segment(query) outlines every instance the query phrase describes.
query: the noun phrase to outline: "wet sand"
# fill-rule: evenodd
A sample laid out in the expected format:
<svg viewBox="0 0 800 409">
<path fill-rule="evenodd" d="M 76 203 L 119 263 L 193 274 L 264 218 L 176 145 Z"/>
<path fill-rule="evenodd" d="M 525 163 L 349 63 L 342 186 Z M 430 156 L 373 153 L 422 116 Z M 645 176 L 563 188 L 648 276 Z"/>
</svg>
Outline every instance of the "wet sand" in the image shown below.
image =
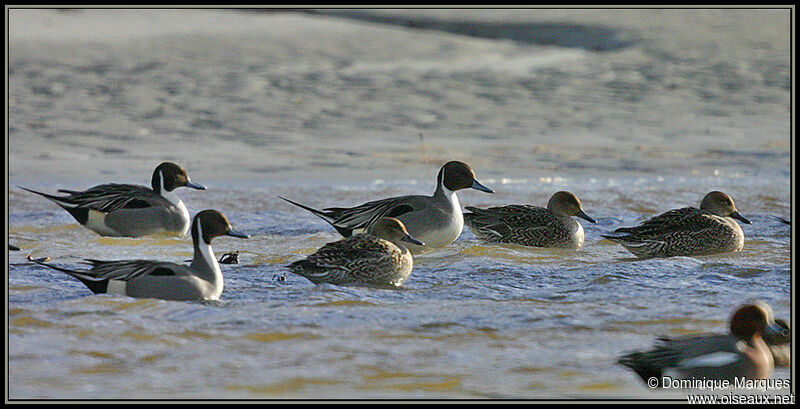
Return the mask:
<svg viewBox="0 0 800 409">
<path fill-rule="evenodd" d="M 461 159 L 494 177 L 535 177 L 545 173 L 600 171 L 619 168 L 622 161 L 633 173 L 697 166 L 701 171 L 725 166 L 742 155 L 769 155 L 789 150 L 789 77 L 788 12 L 773 10 L 594 11 L 590 10 L 386 11 L 380 14 L 427 19 L 414 28 L 313 14 L 199 10 L 87 10 L 83 11 L 11 10 L 9 27 L 10 181 L 41 178 L 44 168 L 59 169 L 54 178 L 146 176 L 160 159 L 176 159 L 205 179 L 285 180 L 290 175 L 338 178 L 404 176 L 432 173 L 444 160 Z M 462 22 L 491 24 L 499 38 L 483 38 L 425 29 L 426 25 L 458 31 Z M 565 32 L 589 34 L 559 44 Z"/>
</svg>

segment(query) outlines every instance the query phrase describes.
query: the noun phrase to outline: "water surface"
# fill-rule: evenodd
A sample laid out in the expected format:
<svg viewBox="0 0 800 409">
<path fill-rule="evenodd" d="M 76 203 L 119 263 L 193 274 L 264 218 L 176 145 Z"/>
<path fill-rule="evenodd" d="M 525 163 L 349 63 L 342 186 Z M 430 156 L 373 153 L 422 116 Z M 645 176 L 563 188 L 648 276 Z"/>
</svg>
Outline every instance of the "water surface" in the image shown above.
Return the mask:
<svg viewBox="0 0 800 409">
<path fill-rule="evenodd" d="M 624 352 L 651 347 L 657 336 L 724 330 L 733 307 L 755 296 L 771 303 L 777 316 L 791 321 L 791 228 L 771 216 L 792 216 L 788 18 L 780 11 L 593 11 L 499 11 L 462 15 L 470 23 L 506 21 L 507 36 L 463 36 L 464 23 L 437 24 L 434 30 L 314 15 L 162 10 L 151 12 L 97 10 L 10 15 L 8 241 L 24 251 L 8 253 L 8 326 L 9 397 L 13 399 L 260 398 L 685 398 L 685 393 L 651 391 L 615 360 Z M 579 251 L 484 245 L 467 228 L 453 245 L 416 257 L 412 277 L 397 290 L 312 285 L 283 267 L 339 237 L 324 221 L 277 198 L 278 194 L 315 207 L 355 205 L 392 195 L 433 193 L 437 168 L 450 159 L 471 163 L 480 181 L 498 193 L 458 192 L 462 205 L 546 204 L 553 192 L 569 189 L 598 224 L 585 223 L 586 245 Z M 65 211 L 17 185 L 48 192 L 85 188 L 104 182 L 148 183 L 153 168 L 162 160 L 179 161 L 207 191 L 178 191 L 192 213 L 209 208 L 221 210 L 250 240 L 221 237 L 212 243 L 217 255 L 239 250 L 240 264 L 222 266 L 226 289 L 219 302 L 178 302 L 92 294 L 75 278 L 25 262 L 27 253 L 67 267 L 79 267 L 83 258 L 185 260 L 192 258 L 190 239 L 164 235 L 136 238 L 105 238 L 77 225 Z M 753 225 L 742 225 L 746 238 L 743 252 L 711 256 L 639 260 L 600 235 L 676 207 L 695 206 L 710 190 L 726 191 Z M 591 44 L 540 40 L 582 27 L 597 36 Z M 527 39 L 518 37 L 528 30 L 547 30 Z M 774 377 L 789 377 L 784 367 Z"/>
</svg>

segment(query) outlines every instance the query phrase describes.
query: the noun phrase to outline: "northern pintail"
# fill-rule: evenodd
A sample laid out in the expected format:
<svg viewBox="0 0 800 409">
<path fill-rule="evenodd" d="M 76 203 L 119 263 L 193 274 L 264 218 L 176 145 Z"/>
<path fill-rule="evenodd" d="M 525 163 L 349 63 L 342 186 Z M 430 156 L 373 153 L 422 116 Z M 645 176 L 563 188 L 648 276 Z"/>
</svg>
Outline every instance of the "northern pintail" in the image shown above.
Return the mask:
<svg viewBox="0 0 800 409">
<path fill-rule="evenodd" d="M 474 171 L 464 162 L 452 161 L 445 164 L 438 173 L 436 190 L 432 196 L 414 195 L 395 197 L 373 201 L 351 208 L 334 207 L 317 210 L 282 197 L 286 201 L 309 211 L 331 224 L 342 236 L 347 237 L 363 231 L 382 217 L 395 217 L 402 221 L 411 235 L 426 243 L 424 247 L 412 244 L 408 246 L 413 254 L 433 248 L 441 248 L 456 240 L 462 232 L 464 222 L 461 207 L 455 191 L 470 188 L 494 194 L 492 189 L 485 187 L 476 180 Z"/>
<path fill-rule="evenodd" d="M 103 236 L 136 237 L 162 232 L 175 232 L 186 236 L 190 225 L 190 215 L 183 201 L 175 194 L 174 189 L 184 186 L 200 190 L 207 189 L 203 186 L 192 182 L 183 168 L 175 163 L 163 162 L 154 170 L 151 182 L 152 189 L 141 185 L 125 184 L 102 184 L 83 191 L 58 190 L 69 195 L 60 197 L 20 187 L 27 191 L 38 194 L 54 202 L 69 212 L 79 223 Z"/>
<path fill-rule="evenodd" d="M 472 213 L 464 213 L 465 221 L 477 238 L 493 243 L 509 243 L 536 247 L 581 248 L 584 242 L 584 231 L 581 225 L 572 216 L 580 217 L 592 223 L 597 222 L 582 210 L 580 201 L 576 195 L 565 191 L 560 191 L 552 195 L 546 208 L 527 205 L 512 205 L 482 209 L 468 206 L 465 208 Z"/>
<path fill-rule="evenodd" d="M 665 337 L 659 338 L 655 348 L 650 351 L 626 354 L 619 359 L 619 363 L 632 369 L 651 387 L 664 386 L 662 377 L 666 376 L 672 379 L 704 379 L 730 380 L 743 377 L 749 379 L 767 379 L 771 374 L 774 367 L 773 358 L 764 339 L 767 334 L 777 334 L 784 337 L 788 335 L 787 329 L 778 326 L 774 323 L 771 307 L 762 301 L 753 301 L 737 308 L 730 319 L 730 335 L 711 335 L 689 336 L 671 339 Z"/>
<path fill-rule="evenodd" d="M 132 260 L 106 261 L 86 259 L 93 267 L 87 271 L 72 270 L 40 262 L 37 263 L 71 275 L 81 281 L 95 294 L 118 294 L 141 298 L 155 298 L 171 300 L 217 300 L 223 292 L 223 276 L 210 244 L 213 238 L 223 235 L 246 238 L 247 235 L 233 230 L 226 217 L 216 210 L 204 210 L 195 215 L 191 227 L 191 234 L 194 246 L 194 257 L 190 265 L 144 260 Z"/>
<path fill-rule="evenodd" d="M 413 267 L 413 259 L 405 243 L 410 243 L 421 246 L 426 244 L 410 235 L 401 221 L 391 217 L 383 217 L 370 225 L 367 232 L 353 235 L 347 238 L 327 244 L 305 259 L 297 261 L 287 266 L 293 273 L 303 276 L 315 284 L 326 283 L 342 285 L 400 286 L 410 275 Z"/>
<path fill-rule="evenodd" d="M 771 332 L 764 334 L 764 339 L 773 357 L 774 363 L 776 367 L 791 367 L 791 332 L 790 325 L 785 321 L 781 319 L 775 319 L 776 326 L 784 329 L 778 333 Z"/>
<path fill-rule="evenodd" d="M 712 191 L 703 198 L 700 204 L 700 208 L 688 207 L 672 210 L 650 219 L 635 227 L 618 228 L 614 233 L 625 233 L 619 236 L 603 235 L 603 237 L 621 244 L 639 258 L 707 255 L 742 250 L 744 242 L 744 233 L 734 218 L 748 224 L 752 223 L 737 211 L 733 201 L 727 194 L 717 191 Z"/>
</svg>

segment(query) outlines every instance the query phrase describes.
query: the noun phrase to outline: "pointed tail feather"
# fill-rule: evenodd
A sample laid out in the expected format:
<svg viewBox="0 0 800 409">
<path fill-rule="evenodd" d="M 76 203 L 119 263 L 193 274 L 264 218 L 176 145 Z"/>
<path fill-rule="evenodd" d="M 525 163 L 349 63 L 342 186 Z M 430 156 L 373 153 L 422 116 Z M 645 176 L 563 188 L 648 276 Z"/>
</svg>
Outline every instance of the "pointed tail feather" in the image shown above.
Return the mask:
<svg viewBox="0 0 800 409">
<path fill-rule="evenodd" d="M 634 352 L 623 356 L 618 359 L 617 363 L 627 367 L 634 371 L 642 380 L 652 387 L 661 387 L 661 385 L 663 371 L 662 369 L 650 366 L 645 363 L 641 362 L 642 353 Z M 649 383 L 651 378 L 655 378 L 657 379 L 655 386 Z"/>
<path fill-rule="evenodd" d="M 83 272 L 71 270 L 53 265 L 33 258 L 29 255 L 28 260 L 37 264 L 71 275 L 80 281 L 95 294 L 102 293 L 106 293 L 109 279 L 98 279 Z"/>
<path fill-rule="evenodd" d="M 18 185 L 19 188 L 35 194 L 40 195 L 55 203 L 67 211 L 82 225 L 88 221 L 88 217 L 89 209 L 81 207 L 74 203 L 72 203 L 66 198 L 60 197 L 26 188 Z"/>
<path fill-rule="evenodd" d="M 328 223 L 332 225 L 343 237 L 348 237 L 352 235 L 352 230 L 344 227 L 338 226 L 334 224 L 335 220 L 334 211 L 323 211 L 306 206 L 288 199 L 281 196 L 277 196 L 280 198 L 292 204 L 308 211 L 319 217 L 324 220 Z M 333 209 L 325 209 L 328 210 L 336 210 L 332 208 Z"/>
<path fill-rule="evenodd" d="M 68 206 L 72 204 L 65 200 L 67 198 L 52 195 L 27 188 L 18 185 L 19 188 L 32 193 L 40 195 L 60 205 L 64 204 Z"/>
<path fill-rule="evenodd" d="M 329 223 L 333 223 L 333 217 L 329 214 L 323 211 L 306 206 L 288 199 L 278 195 L 279 198 L 292 204 L 308 211 L 325 220 Z"/>
</svg>

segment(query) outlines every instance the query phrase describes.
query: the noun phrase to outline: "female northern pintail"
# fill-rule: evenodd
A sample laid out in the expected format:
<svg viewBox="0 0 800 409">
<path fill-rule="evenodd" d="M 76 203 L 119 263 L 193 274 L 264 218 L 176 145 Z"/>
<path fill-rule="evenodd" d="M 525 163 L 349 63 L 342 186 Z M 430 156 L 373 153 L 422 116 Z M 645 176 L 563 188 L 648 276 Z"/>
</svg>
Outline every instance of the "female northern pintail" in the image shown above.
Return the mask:
<svg viewBox="0 0 800 409">
<path fill-rule="evenodd" d="M 737 211 L 733 201 L 727 194 L 717 191 L 712 191 L 703 198 L 699 208 L 688 207 L 672 210 L 650 219 L 635 227 L 617 229 L 614 233 L 626 233 L 620 236 L 604 235 L 602 236 L 621 244 L 639 258 L 655 257 L 688 256 L 705 255 L 742 250 L 744 242 L 744 234 L 740 226 L 732 218 L 750 224 L 752 223 Z"/>
<path fill-rule="evenodd" d="M 411 235 L 426 243 L 424 247 L 413 245 L 408 246 L 413 254 L 433 247 L 438 248 L 443 247 L 456 240 L 462 232 L 464 222 L 461 207 L 455 191 L 471 188 L 490 193 L 495 193 L 492 189 L 485 187 L 476 180 L 474 171 L 466 164 L 458 161 L 447 162 L 440 170 L 437 179 L 437 188 L 432 196 L 413 195 L 396 197 L 373 201 L 351 208 L 326 208 L 321 211 L 305 206 L 282 197 L 280 198 L 309 211 L 331 224 L 343 237 L 349 237 L 353 234 L 365 231 L 369 226 L 382 217 L 395 217 L 402 221 Z"/>
<path fill-rule="evenodd" d="M 472 212 L 464 214 L 465 221 L 477 238 L 494 243 L 509 243 L 537 247 L 554 247 L 579 249 L 584 244 L 584 231 L 582 227 L 572 216 L 580 217 L 592 223 L 597 223 L 582 210 L 580 201 L 576 195 L 565 191 L 560 191 L 551 196 L 547 208 L 525 205 L 512 205 L 483 209 L 467 206 L 466 209 Z"/>
<path fill-rule="evenodd" d="M 327 244 L 306 259 L 297 261 L 287 266 L 291 271 L 306 278 L 316 284 L 325 283 L 345 285 L 399 286 L 410 276 L 413 265 L 413 258 L 404 243 L 410 243 L 420 246 L 426 245 L 410 235 L 401 221 L 395 218 L 383 217 L 368 227 L 368 232 L 354 235 L 336 242 Z"/>
<path fill-rule="evenodd" d="M 769 305 L 761 301 L 754 301 L 738 308 L 730 318 L 730 335 L 711 335 L 689 336 L 672 339 L 661 337 L 653 350 L 645 352 L 635 352 L 625 355 L 619 359 L 619 363 L 632 369 L 650 386 L 662 386 L 662 377 L 667 376 L 673 379 L 721 379 L 731 380 L 735 378 L 764 379 L 770 376 L 774 367 L 773 358 L 764 339 L 767 334 L 777 334 L 784 337 L 788 336 L 788 330 L 777 326 L 773 320 L 772 311 Z M 656 378 L 657 385 L 651 384 L 651 378 Z"/>
<path fill-rule="evenodd" d="M 176 232 L 185 236 L 190 226 L 190 215 L 185 205 L 175 194 L 174 189 L 184 186 L 200 190 L 206 189 L 204 186 L 191 182 L 185 170 L 175 163 L 163 162 L 154 170 L 151 182 L 152 189 L 141 185 L 123 184 L 105 184 L 96 186 L 84 191 L 74 191 L 61 189 L 58 191 L 69 195 L 60 197 L 20 187 L 27 191 L 41 195 L 57 204 L 69 212 L 79 223 L 103 236 L 136 237 L 162 232 Z"/>
<path fill-rule="evenodd" d="M 155 298 L 173 300 L 217 300 L 223 292 L 223 276 L 210 244 L 213 238 L 223 235 L 245 238 L 249 236 L 233 230 L 225 215 L 215 210 L 203 210 L 194 217 L 191 227 L 191 231 L 194 247 L 194 258 L 189 266 L 168 262 L 141 260 L 106 261 L 86 259 L 93 267 L 87 271 L 71 270 L 39 262 L 37 263 L 69 274 L 81 281 L 94 293 L 118 294 L 142 298 Z"/>
</svg>

